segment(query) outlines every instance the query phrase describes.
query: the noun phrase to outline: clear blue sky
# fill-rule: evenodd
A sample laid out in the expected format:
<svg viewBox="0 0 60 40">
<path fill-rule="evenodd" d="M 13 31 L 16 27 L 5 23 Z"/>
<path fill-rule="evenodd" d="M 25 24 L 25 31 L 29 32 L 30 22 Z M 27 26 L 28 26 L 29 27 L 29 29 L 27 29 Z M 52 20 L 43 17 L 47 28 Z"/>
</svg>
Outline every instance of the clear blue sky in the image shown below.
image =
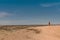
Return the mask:
<svg viewBox="0 0 60 40">
<path fill-rule="evenodd" d="M 57 23 L 55 24 L 60 23 L 60 0 L 0 0 L 0 24 L 5 25 L 9 25 L 14 24 L 18 25 L 21 24 L 19 25 L 24 24 L 22 25 L 27 24 L 47 24 L 50 20 L 52 24 L 53 23 Z"/>
</svg>

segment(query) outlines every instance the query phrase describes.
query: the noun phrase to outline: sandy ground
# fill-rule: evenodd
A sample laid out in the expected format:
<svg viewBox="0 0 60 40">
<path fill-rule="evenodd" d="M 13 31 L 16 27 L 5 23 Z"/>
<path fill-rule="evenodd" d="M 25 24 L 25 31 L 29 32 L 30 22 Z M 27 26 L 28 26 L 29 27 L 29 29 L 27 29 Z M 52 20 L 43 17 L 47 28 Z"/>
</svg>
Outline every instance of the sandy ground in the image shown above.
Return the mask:
<svg viewBox="0 0 60 40">
<path fill-rule="evenodd" d="M 26 29 L 17 30 L 15 31 L 14 29 L 13 33 L 11 30 L 11 32 L 2 30 L 0 30 L 0 40 L 60 40 L 60 26 L 47 26 L 43 27 L 33 27 Z"/>
</svg>

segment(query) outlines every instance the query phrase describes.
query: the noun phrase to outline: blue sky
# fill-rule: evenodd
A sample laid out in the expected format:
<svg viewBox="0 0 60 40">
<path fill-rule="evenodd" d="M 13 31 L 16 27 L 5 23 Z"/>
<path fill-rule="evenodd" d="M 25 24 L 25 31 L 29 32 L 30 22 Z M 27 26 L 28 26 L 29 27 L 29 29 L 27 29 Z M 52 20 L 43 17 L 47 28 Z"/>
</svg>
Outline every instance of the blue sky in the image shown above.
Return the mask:
<svg viewBox="0 0 60 40">
<path fill-rule="evenodd" d="M 60 0 L 0 0 L 0 24 L 3 25 L 19 25 L 32 24 L 47 24 L 50 20 L 51 22 L 52 23 L 59 24 L 60 22 Z"/>
</svg>

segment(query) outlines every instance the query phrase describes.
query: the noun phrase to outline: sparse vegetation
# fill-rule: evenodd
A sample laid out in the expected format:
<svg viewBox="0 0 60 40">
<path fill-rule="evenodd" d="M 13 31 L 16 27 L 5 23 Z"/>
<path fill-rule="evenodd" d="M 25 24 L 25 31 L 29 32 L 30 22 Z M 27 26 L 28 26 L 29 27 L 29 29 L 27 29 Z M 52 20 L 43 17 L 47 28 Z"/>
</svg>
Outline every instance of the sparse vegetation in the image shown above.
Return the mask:
<svg viewBox="0 0 60 40">
<path fill-rule="evenodd" d="M 32 31 L 33 31 L 38 34 L 39 32 L 40 34 L 41 30 L 33 29 L 26 29 Z"/>
<path fill-rule="evenodd" d="M 11 31 L 15 30 L 26 29 L 30 27 L 36 27 L 40 25 L 6 25 L 4 26 L 0 26 L 0 30 Z M 37 31 L 38 34 L 38 31 L 37 30 L 33 29 L 35 30 L 33 31 Z M 34 30 L 32 29 L 29 30 Z"/>
<path fill-rule="evenodd" d="M 26 26 L 2 26 L 1 25 L 0 30 L 12 31 L 15 30 L 22 29 L 29 28 Z"/>
</svg>

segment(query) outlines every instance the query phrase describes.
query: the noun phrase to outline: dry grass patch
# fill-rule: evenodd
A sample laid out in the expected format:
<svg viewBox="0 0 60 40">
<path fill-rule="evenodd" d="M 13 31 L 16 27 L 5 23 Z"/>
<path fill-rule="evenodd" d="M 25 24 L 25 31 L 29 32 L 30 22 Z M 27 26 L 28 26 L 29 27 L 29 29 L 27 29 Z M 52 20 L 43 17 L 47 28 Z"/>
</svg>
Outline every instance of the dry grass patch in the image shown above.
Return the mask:
<svg viewBox="0 0 60 40">
<path fill-rule="evenodd" d="M 27 29 L 27 30 L 33 31 L 37 34 L 41 33 L 41 30 L 35 29 Z"/>
</svg>

